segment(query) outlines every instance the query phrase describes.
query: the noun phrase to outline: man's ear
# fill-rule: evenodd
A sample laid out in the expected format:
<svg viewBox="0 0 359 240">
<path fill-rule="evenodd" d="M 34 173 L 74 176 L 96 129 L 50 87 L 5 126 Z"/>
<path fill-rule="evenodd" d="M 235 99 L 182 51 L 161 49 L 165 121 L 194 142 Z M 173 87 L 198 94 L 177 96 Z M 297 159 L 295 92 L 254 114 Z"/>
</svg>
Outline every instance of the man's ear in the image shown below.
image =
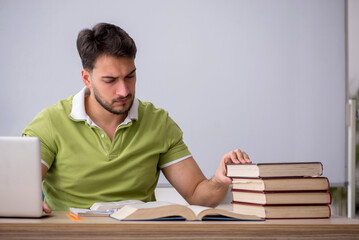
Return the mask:
<svg viewBox="0 0 359 240">
<path fill-rule="evenodd" d="M 89 88 L 90 90 L 91 86 L 91 78 L 90 80 L 91 76 L 90 74 L 87 70 L 83 69 L 82 69 L 81 73 L 82 77 L 82 79 L 87 88 Z"/>
</svg>

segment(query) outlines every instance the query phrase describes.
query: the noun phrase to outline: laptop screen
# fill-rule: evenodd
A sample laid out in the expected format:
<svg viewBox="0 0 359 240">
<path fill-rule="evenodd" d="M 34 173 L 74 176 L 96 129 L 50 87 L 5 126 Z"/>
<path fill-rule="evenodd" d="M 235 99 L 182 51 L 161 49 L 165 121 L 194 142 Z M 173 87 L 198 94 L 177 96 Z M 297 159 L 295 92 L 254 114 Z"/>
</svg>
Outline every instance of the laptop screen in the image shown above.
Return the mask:
<svg viewBox="0 0 359 240">
<path fill-rule="evenodd" d="M 0 217 L 40 217 L 42 213 L 41 164 L 41 144 L 39 138 L 29 137 L 0 137 L 0 197 L 1 201 L 0 208 Z"/>
</svg>

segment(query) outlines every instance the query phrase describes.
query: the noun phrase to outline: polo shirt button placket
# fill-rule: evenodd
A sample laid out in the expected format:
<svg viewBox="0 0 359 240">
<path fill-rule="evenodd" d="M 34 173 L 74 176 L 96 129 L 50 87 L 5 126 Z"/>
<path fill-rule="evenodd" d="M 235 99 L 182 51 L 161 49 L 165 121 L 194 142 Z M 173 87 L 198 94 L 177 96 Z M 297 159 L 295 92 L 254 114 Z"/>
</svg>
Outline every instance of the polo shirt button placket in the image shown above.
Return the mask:
<svg viewBox="0 0 359 240">
<path fill-rule="evenodd" d="M 107 156 L 110 160 L 110 155 L 111 143 L 109 139 L 105 133 L 104 132 L 100 132 L 100 136 L 102 140 L 103 144 L 104 148 L 105 146 L 105 151 L 107 152 Z"/>
</svg>

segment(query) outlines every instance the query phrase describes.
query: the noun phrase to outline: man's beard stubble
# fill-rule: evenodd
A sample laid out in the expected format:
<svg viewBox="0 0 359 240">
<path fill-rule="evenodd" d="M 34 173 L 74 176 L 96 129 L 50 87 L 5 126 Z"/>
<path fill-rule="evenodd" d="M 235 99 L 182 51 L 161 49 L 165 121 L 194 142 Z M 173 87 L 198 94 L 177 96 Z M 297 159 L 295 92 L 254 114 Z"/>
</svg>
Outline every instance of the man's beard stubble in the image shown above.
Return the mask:
<svg viewBox="0 0 359 240">
<path fill-rule="evenodd" d="M 97 93 L 96 89 L 94 88 L 93 90 L 94 96 L 98 103 L 105 109 L 109 112 L 113 114 L 119 115 L 123 115 L 128 113 L 131 108 L 133 104 L 134 99 L 132 94 L 130 93 L 125 97 L 121 97 L 114 100 L 112 100 L 112 103 L 116 102 L 116 101 L 124 98 L 131 99 L 133 99 L 132 100 L 128 108 L 123 110 L 116 110 L 112 108 L 110 104 L 104 102 L 101 98 Z"/>
</svg>

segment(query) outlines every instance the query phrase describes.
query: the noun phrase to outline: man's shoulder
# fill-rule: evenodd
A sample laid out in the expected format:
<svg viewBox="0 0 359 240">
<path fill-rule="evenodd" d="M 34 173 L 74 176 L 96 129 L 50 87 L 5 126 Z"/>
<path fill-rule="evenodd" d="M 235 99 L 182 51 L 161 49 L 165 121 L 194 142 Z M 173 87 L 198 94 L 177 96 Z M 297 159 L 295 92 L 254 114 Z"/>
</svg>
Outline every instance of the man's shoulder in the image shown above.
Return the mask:
<svg viewBox="0 0 359 240">
<path fill-rule="evenodd" d="M 63 99 L 59 101 L 55 104 L 47 107 L 40 112 L 37 116 L 38 117 L 44 116 L 49 117 L 59 118 L 61 116 L 69 116 L 70 112 L 71 114 L 72 104 L 72 100 L 74 95 L 71 96 L 65 99 Z"/>
<path fill-rule="evenodd" d="M 168 116 L 168 112 L 165 109 L 156 107 L 152 102 L 144 101 L 139 100 L 139 114 L 140 114 L 144 117 L 152 116 L 153 117 L 166 117 Z"/>
<path fill-rule="evenodd" d="M 50 129 L 53 129 L 53 126 L 59 124 L 62 126 L 66 121 L 71 110 L 72 100 L 73 96 L 70 96 L 69 98 L 58 101 L 57 103 L 51 106 L 45 108 L 35 116 L 35 117 L 26 127 L 23 132 L 23 135 L 35 136 L 42 135 L 47 132 L 50 132 Z"/>
</svg>

